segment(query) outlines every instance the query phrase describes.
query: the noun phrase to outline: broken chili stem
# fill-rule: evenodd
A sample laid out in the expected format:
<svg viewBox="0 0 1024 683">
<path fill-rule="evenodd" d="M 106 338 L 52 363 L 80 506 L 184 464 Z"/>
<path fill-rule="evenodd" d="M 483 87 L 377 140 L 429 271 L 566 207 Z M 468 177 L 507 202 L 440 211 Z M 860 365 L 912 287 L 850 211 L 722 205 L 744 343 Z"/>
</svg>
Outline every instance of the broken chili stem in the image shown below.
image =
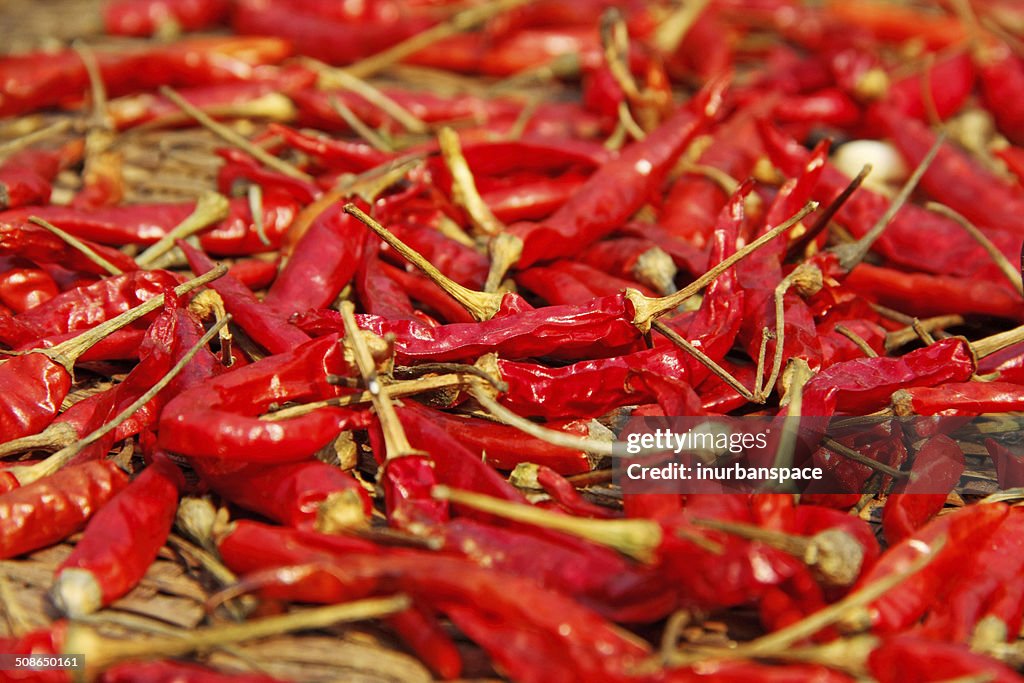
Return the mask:
<svg viewBox="0 0 1024 683">
<path fill-rule="evenodd" d="M 250 154 L 268 167 L 292 178 L 309 182 L 315 182 L 313 177 L 281 159 L 269 153 L 229 127 L 217 121 L 200 109 L 192 104 L 170 87 L 162 86 L 159 92 L 203 126 L 227 142 Z"/>
<path fill-rule="evenodd" d="M 28 221 L 45 229 L 57 236 L 63 241 L 84 255 L 88 260 L 102 268 L 109 274 L 115 276 L 123 274 L 123 271 L 114 265 L 87 245 L 73 235 L 57 227 L 45 220 L 37 216 L 29 216 Z"/>
<path fill-rule="evenodd" d="M 479 235 L 494 236 L 504 232 L 505 226 L 495 216 L 479 194 L 473 174 L 463 154 L 458 134 L 452 129 L 446 126 L 440 129 L 437 136 L 440 149 L 446 165 L 452 177 L 452 198 L 455 204 L 464 209 L 475 232 Z"/>
<path fill-rule="evenodd" d="M 194 211 L 175 227 L 136 257 L 135 261 L 141 268 L 150 268 L 157 259 L 172 249 L 177 239 L 184 239 L 227 217 L 230 207 L 229 202 L 224 196 L 214 192 L 205 192 L 199 197 Z"/>
<path fill-rule="evenodd" d="M 354 314 L 354 306 L 349 302 L 343 302 L 341 308 L 346 334 L 356 362 L 377 414 L 385 442 L 386 459 L 416 455 L 424 455 L 424 453 L 413 448 L 409 442 L 390 398 L 388 389 L 378 378 L 375 363 L 363 335 L 363 331 L 359 329 Z"/>
<path fill-rule="evenodd" d="M 769 230 L 755 240 L 724 259 L 697 279 L 676 293 L 665 297 L 650 298 L 633 289 L 626 289 L 626 296 L 633 303 L 635 312 L 633 321 L 640 331 L 645 333 L 649 331 L 653 320 L 675 309 L 692 296 L 700 291 L 732 266 L 780 235 L 794 227 L 805 217 L 817 208 L 817 202 L 810 202 L 793 216 L 781 224 Z"/>
<path fill-rule="evenodd" d="M 201 338 L 159 381 L 111 420 L 81 439 L 55 453 L 42 461 L 28 467 L 13 467 L 8 470 L 22 486 L 52 474 L 68 463 L 83 450 L 101 439 L 116 428 L 137 411 L 154 398 L 188 365 L 197 353 L 219 333 L 220 329 L 230 321 L 230 314 L 219 321 L 204 334 Z"/>
<path fill-rule="evenodd" d="M 233 624 L 196 629 L 179 629 L 174 636 L 159 638 L 143 638 L 128 640 L 107 638 L 99 635 L 92 630 L 72 623 L 67 632 L 64 651 L 84 655 L 90 673 L 95 673 L 116 663 L 129 660 L 174 657 L 200 650 L 303 630 L 321 629 L 342 622 L 372 619 L 404 611 L 412 605 L 411 600 L 402 594 L 385 598 L 376 598 L 306 610 Z"/>
</svg>

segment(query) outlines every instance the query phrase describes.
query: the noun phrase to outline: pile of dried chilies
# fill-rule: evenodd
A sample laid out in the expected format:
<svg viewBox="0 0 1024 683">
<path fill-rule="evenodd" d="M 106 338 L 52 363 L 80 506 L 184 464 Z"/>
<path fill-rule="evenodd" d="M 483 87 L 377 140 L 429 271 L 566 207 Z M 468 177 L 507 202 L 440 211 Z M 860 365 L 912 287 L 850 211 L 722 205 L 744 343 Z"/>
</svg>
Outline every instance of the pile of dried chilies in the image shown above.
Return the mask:
<svg viewBox="0 0 1024 683">
<path fill-rule="evenodd" d="M 372 618 L 441 679 L 493 674 L 518 683 L 737 681 L 1016 681 L 1024 660 L 1024 518 L 1012 491 L 990 496 L 953 492 L 973 462 L 993 463 L 997 488 L 1024 486 L 1024 455 L 998 433 L 1024 409 L 1024 298 L 1019 264 L 1024 231 L 1024 11 L 1016 0 L 956 0 L 928 2 L 757 0 L 471 0 L 107 0 L 102 14 L 108 38 L 0 59 L 0 560 L 14 560 L 71 538 L 75 547 L 55 572 L 48 598 L 57 617 L 47 628 L 0 637 L 0 654 L 85 655 L 85 670 L 0 670 L 0 680 L 278 681 L 203 665 L 211 647 Z M 610 487 L 610 433 L 628 418 L 718 415 L 842 418 L 921 416 L 826 437 L 812 429 L 799 446 L 826 474 L 828 493 L 647 494 Z M 210 604 L 211 621 L 243 620 L 160 637 L 108 639 L 82 624 L 136 588 L 175 528 L 200 545 L 223 590 Z M 179 186 L 132 165 L 139 146 L 156 134 L 207 145 L 149 154 L 196 171 Z M 464 640 L 485 652 L 490 670 L 466 669 Z M 948 432 L 969 423 L 979 431 L 970 448 Z"/>
</svg>

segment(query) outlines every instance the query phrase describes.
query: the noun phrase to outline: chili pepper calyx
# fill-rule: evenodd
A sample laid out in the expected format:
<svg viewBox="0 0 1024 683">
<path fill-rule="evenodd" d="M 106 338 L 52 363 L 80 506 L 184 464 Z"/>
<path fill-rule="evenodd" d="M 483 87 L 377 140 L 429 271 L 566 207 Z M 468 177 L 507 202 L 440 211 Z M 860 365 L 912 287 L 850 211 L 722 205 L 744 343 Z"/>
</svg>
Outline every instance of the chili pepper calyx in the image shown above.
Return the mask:
<svg viewBox="0 0 1024 683">
<path fill-rule="evenodd" d="M 362 498 L 353 490 L 344 490 L 329 494 L 318 506 L 315 525 L 315 531 L 326 534 L 335 534 L 365 526 L 368 522 L 366 517 Z"/>
<path fill-rule="evenodd" d="M 93 613 L 102 607 L 102 592 L 98 582 L 91 571 L 72 567 L 62 570 L 58 576 L 50 592 L 50 597 L 53 603 L 61 613 L 71 618 L 77 618 Z"/>
</svg>

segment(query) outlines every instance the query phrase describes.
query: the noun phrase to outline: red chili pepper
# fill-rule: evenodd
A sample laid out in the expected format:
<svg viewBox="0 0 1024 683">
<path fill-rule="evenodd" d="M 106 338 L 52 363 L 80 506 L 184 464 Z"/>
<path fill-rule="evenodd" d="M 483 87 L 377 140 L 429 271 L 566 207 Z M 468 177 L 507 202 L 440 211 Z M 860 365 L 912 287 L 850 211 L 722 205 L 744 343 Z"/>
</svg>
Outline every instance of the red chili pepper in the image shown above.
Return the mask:
<svg viewBox="0 0 1024 683">
<path fill-rule="evenodd" d="M 277 275 L 279 267 L 279 260 L 269 261 L 258 258 L 237 260 L 229 266 L 228 274 L 253 291 L 264 289 L 271 284 Z"/>
<path fill-rule="evenodd" d="M 174 521 L 180 492 L 186 482 L 178 467 L 164 457 L 157 457 L 143 472 L 107 503 L 89 522 L 81 540 L 58 568 L 51 594 L 58 608 L 67 615 L 76 617 L 91 613 L 121 597 L 137 585 L 163 545 Z"/>
<path fill-rule="evenodd" d="M 326 16 L 322 13 L 307 13 L 282 0 L 259 1 L 255 0 L 240 0 L 232 13 L 232 28 L 239 34 L 276 36 L 300 47 L 304 54 L 334 64 L 347 64 L 385 49 L 427 28 L 434 22 L 425 16 L 395 17 L 373 21 L 339 21 L 336 16 Z"/>
<path fill-rule="evenodd" d="M 267 132 L 281 137 L 287 145 L 311 157 L 319 167 L 329 170 L 350 173 L 360 173 L 382 165 L 391 159 L 392 155 L 381 152 L 364 142 L 340 140 L 320 135 L 314 135 L 279 124 L 270 124 Z"/>
<path fill-rule="evenodd" d="M 603 270 L 585 264 L 567 260 L 558 260 L 546 266 L 535 266 L 516 275 L 516 281 L 553 305 L 569 306 L 579 302 L 600 297 L 610 297 L 627 288 L 635 289 L 645 296 L 654 297 L 658 294 L 650 288 L 630 280 L 607 274 Z M 573 294 L 583 294 L 574 298 Z"/>
<path fill-rule="evenodd" d="M 39 226 L 12 221 L 8 222 L 5 214 L 0 216 L 0 254 L 5 255 L 19 256 L 41 264 L 55 263 L 78 272 L 96 274 L 107 274 L 107 270 L 88 258 L 80 251 L 70 246 L 59 237 Z M 135 262 L 129 257 L 114 249 L 85 241 L 87 246 L 114 266 L 122 271 L 129 271 L 137 269 Z"/>
<path fill-rule="evenodd" d="M 965 382 L 944 384 L 939 387 L 916 387 L 896 392 L 893 397 L 894 407 L 899 414 L 934 415 L 976 415 L 1024 410 L 1024 386 L 1005 382 Z"/>
<path fill-rule="evenodd" d="M 196 31 L 210 27 L 218 23 L 227 16 L 230 4 L 227 0 L 116 0 L 107 4 L 104 9 L 104 25 L 107 32 L 116 35 L 139 36 L 150 36 L 157 32 L 164 26 L 171 25 L 186 31 Z"/>
<path fill-rule="evenodd" d="M 969 54 L 964 51 L 939 60 L 923 74 L 915 74 L 893 82 L 884 102 L 893 106 L 906 116 L 927 122 L 932 115 L 938 115 L 940 120 L 945 120 L 960 110 L 972 93 L 975 80 L 975 70 Z"/>
<path fill-rule="evenodd" d="M 883 531 L 887 542 L 892 546 L 914 533 L 939 512 L 944 506 L 948 492 L 958 483 L 965 467 L 964 456 L 958 444 L 947 436 L 941 434 L 930 438 L 917 451 L 910 473 L 910 478 L 902 480 L 887 499 L 882 516 Z"/>
<path fill-rule="evenodd" d="M 370 498 L 353 476 L 335 467 L 319 461 L 288 463 L 276 465 L 248 464 L 203 458 L 191 458 L 190 462 L 209 486 L 227 501 L 284 525 L 301 528 L 312 528 L 318 525 L 318 518 L 325 505 L 347 503 L 340 512 L 352 513 L 353 517 L 345 520 L 355 525 L 369 517 L 372 510 Z"/>
<path fill-rule="evenodd" d="M 379 260 L 375 249 L 365 249 L 362 263 L 355 277 L 355 287 L 362 309 L 368 313 L 388 320 L 406 319 L 410 320 L 415 318 L 415 309 L 405 289 L 388 274 L 392 270 Z"/>
<path fill-rule="evenodd" d="M 921 188 L 979 226 L 1021 234 L 1018 218 L 1024 207 L 1024 193 L 991 174 L 965 154 L 945 144 L 921 180 Z M 924 124 L 910 119 L 892 110 L 880 109 L 879 114 L 886 131 L 901 154 L 911 165 L 916 165 L 935 142 L 935 136 Z"/>
<path fill-rule="evenodd" d="M 328 375 L 347 375 L 349 371 L 336 335 L 311 341 L 211 379 L 178 395 L 168 403 L 160 417 L 157 442 L 162 449 L 184 455 L 265 463 L 278 463 L 304 460 L 329 443 L 349 424 L 365 424 L 361 413 L 334 408 L 322 408 L 302 416 L 281 420 L 261 420 L 257 416 L 286 401 L 315 401 L 339 395 L 338 389 L 327 382 Z"/>
<path fill-rule="evenodd" d="M 322 213 L 298 242 L 263 300 L 263 304 L 286 316 L 307 310 L 328 307 L 349 283 L 360 264 L 366 239 L 365 228 L 356 218 L 342 211 L 340 206 L 335 206 Z"/>
<path fill-rule="evenodd" d="M 523 251 L 518 262 L 520 267 L 527 267 L 541 261 L 568 255 L 608 234 L 643 205 L 694 137 L 717 111 L 724 83 L 720 81 L 711 85 L 691 104 L 696 113 L 689 108 L 683 109 L 667 120 L 644 140 L 628 147 L 614 160 L 602 166 L 573 196 L 568 202 L 545 222 L 538 224 L 514 224 L 507 230 L 524 241 Z"/>
<path fill-rule="evenodd" d="M 290 47 L 277 38 L 218 36 L 188 39 L 172 43 L 113 52 L 95 51 L 104 83 L 109 93 L 114 96 L 137 90 L 154 88 L 163 85 L 199 85 L 219 82 L 247 80 L 255 74 L 259 65 L 277 62 L 289 55 Z M 69 49 L 51 53 L 42 52 L 3 58 L 0 62 L 3 102 L 0 115 L 5 116 L 27 113 L 37 109 L 79 99 L 88 90 L 88 76 L 83 61 L 75 51 Z"/>
<path fill-rule="evenodd" d="M 905 8 L 871 0 L 859 0 L 845 1 L 831 0 L 826 6 L 827 16 L 835 20 L 840 26 L 865 28 L 882 41 L 901 42 L 911 39 L 922 40 L 928 49 L 937 49 L 960 43 L 965 39 L 965 30 L 959 19 L 941 14 L 926 13 L 914 8 Z"/>
<path fill-rule="evenodd" d="M 999 488 L 1011 488 L 1024 485 L 1024 458 L 996 440 L 990 438 L 985 440 L 985 446 L 995 466 Z"/>
<path fill-rule="evenodd" d="M 5 654 L 18 655 L 28 655 L 55 656 L 61 653 L 66 636 L 67 622 L 63 620 L 57 620 L 49 627 L 35 630 L 18 637 L 0 638 L 0 648 Z M 69 679 L 66 670 L 27 670 L 23 668 L 3 672 L 7 681 L 27 681 L 31 683 L 66 683 Z"/>
<path fill-rule="evenodd" d="M 12 558 L 61 541 L 82 527 L 88 519 L 129 482 L 126 475 L 111 461 L 95 461 L 63 469 L 52 475 L 0 495 L 0 558 Z"/>
<path fill-rule="evenodd" d="M 972 376 L 975 370 L 975 359 L 965 339 L 954 337 L 940 341 L 897 358 L 883 357 L 857 359 L 835 364 L 820 371 L 808 382 L 804 390 L 805 405 L 834 405 L 836 411 L 864 414 L 872 412 L 886 405 L 894 392 L 909 386 L 937 386 L 947 382 L 965 382 Z"/>
<path fill-rule="evenodd" d="M 393 266 L 382 261 L 379 265 L 379 271 L 404 293 L 407 297 L 426 312 L 445 322 L 471 324 L 474 317 L 430 279 L 417 273 Z M 404 316 L 404 318 L 419 324 L 426 322 L 421 318 L 416 316 Z M 436 327 L 434 323 L 427 323 L 427 327 Z"/>
<path fill-rule="evenodd" d="M 985 279 L 913 273 L 861 263 L 850 272 L 845 281 L 846 286 L 865 297 L 885 305 L 898 306 L 909 314 L 925 317 L 933 315 L 954 313 L 980 315 L 990 315 L 1010 319 L 1019 319 L 1024 313 L 1024 300 L 1005 280 L 994 282 Z"/>
<path fill-rule="evenodd" d="M 871 653 L 868 659 L 870 674 L 881 683 L 923 683 L 941 678 L 972 676 L 981 676 L 994 683 L 1018 683 L 1021 677 L 1012 669 L 985 655 L 972 652 L 964 645 L 920 638 L 910 634 L 901 634 L 883 640 Z"/>
<path fill-rule="evenodd" d="M 981 92 L 984 104 L 995 120 L 1000 132 L 1016 145 L 1024 144 L 1024 107 L 1018 95 L 1024 91 L 1024 63 L 1005 45 L 1001 44 L 981 56 L 978 61 L 978 72 Z"/>
<path fill-rule="evenodd" d="M 586 453 L 553 445 L 522 433 L 514 428 L 476 418 L 459 417 L 411 403 L 404 408 L 402 412 L 411 412 L 434 423 L 448 435 L 477 456 L 496 469 L 511 470 L 521 463 L 529 462 L 549 468 L 560 474 L 568 475 L 584 473 L 594 469 Z M 589 428 L 581 420 L 562 425 L 546 425 L 550 427 L 585 436 Z"/>
<path fill-rule="evenodd" d="M 219 191 L 226 194 L 237 194 L 239 188 L 251 183 L 291 198 L 301 206 L 314 202 L 320 194 L 320 190 L 315 183 L 302 179 L 294 178 L 274 170 L 268 169 L 257 160 L 245 152 L 232 148 L 223 148 L 216 151 L 225 162 L 218 171 L 217 182 Z"/>
<path fill-rule="evenodd" d="M 309 341 L 309 337 L 296 327 L 288 323 L 283 316 L 269 307 L 263 305 L 247 287 L 228 274 L 213 287 L 222 298 L 226 309 L 235 319 L 241 328 L 257 343 L 272 353 L 279 353 L 293 349 L 297 346 Z M 202 252 L 180 240 L 178 246 L 185 254 L 194 272 L 209 272 L 215 264 Z"/>
<path fill-rule="evenodd" d="M 0 301 L 15 313 L 21 313 L 28 309 L 47 302 L 58 294 L 57 284 L 49 274 L 42 270 L 31 268 L 12 268 L 5 271 L 0 277 Z"/>
<path fill-rule="evenodd" d="M 607 508 L 590 502 L 583 498 L 572 483 L 548 466 L 525 461 L 513 471 L 513 479 L 519 487 L 543 489 L 552 499 L 555 505 L 567 513 L 579 517 L 587 518 L 608 519 L 617 516 Z"/>
<path fill-rule="evenodd" d="M 964 507 L 950 514 L 937 517 L 916 532 L 888 550 L 860 579 L 859 585 L 865 585 L 896 572 L 902 571 L 923 553 L 939 538 L 946 537 L 946 543 L 926 567 L 910 576 L 871 604 L 868 615 L 872 630 L 879 634 L 893 634 L 902 631 L 918 620 L 934 605 L 939 604 L 956 585 L 969 567 L 965 562 L 965 548 L 984 545 L 1007 516 L 1009 508 L 1001 503 Z"/>
</svg>

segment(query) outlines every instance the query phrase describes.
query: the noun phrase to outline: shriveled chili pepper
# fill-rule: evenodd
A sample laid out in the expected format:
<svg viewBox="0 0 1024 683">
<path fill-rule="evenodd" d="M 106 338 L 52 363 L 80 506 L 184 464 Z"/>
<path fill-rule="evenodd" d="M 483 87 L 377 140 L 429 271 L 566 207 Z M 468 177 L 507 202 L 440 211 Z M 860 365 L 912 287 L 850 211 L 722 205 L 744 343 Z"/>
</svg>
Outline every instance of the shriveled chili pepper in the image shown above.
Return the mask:
<svg viewBox="0 0 1024 683">
<path fill-rule="evenodd" d="M 525 461 L 516 467 L 510 478 L 520 488 L 542 489 L 551 497 L 554 504 L 568 513 L 577 516 L 604 519 L 616 516 L 610 510 L 585 500 L 570 481 L 548 466 Z"/>
<path fill-rule="evenodd" d="M 847 286 L 867 298 L 882 304 L 897 306 L 911 314 L 924 317 L 941 314 L 954 313 L 995 316 L 1010 319 L 1019 319 L 1024 313 L 1024 300 L 1009 284 L 969 278 L 906 272 L 899 270 L 861 263 L 849 273 L 845 281 Z"/>
<path fill-rule="evenodd" d="M 267 306 L 263 305 L 247 287 L 227 274 L 214 288 L 223 299 L 227 310 L 237 321 L 240 327 L 256 342 L 272 353 L 279 353 L 292 349 L 308 341 L 309 337 L 300 330 L 287 322 L 285 317 Z M 201 251 L 180 240 L 178 246 L 185 254 L 194 272 L 209 272 L 215 264 Z"/>
<path fill-rule="evenodd" d="M 370 515 L 372 504 L 369 497 L 354 477 L 338 468 L 319 461 L 288 463 L 275 465 L 253 464 L 241 464 L 205 458 L 190 458 L 191 462 L 206 483 L 223 498 L 241 507 L 288 526 L 310 528 L 330 523 L 357 525 Z M 333 505 L 335 520 L 327 519 Z"/>
<path fill-rule="evenodd" d="M 0 518 L 0 557 L 10 558 L 57 543 L 76 531 L 128 483 L 127 476 L 111 461 L 94 461 L 63 469 L 51 476 L 0 495 L 0 509 L 4 510 Z"/>
<path fill-rule="evenodd" d="M 927 192 L 980 226 L 1020 233 L 1018 217 L 1024 208 L 1024 195 L 1016 188 L 995 177 L 967 156 L 947 144 L 942 147 L 933 163 L 922 179 L 921 185 Z M 924 124 L 909 119 L 890 110 L 879 110 L 885 129 L 906 160 L 915 165 L 935 142 L 935 137 Z"/>
<path fill-rule="evenodd" d="M 139 582 L 164 543 L 174 521 L 179 494 L 185 483 L 184 477 L 179 468 L 164 456 L 156 458 L 130 483 L 93 516 L 86 528 L 82 539 L 58 568 L 51 594 L 58 608 L 64 613 L 73 617 L 89 614 L 123 596 Z"/>
<path fill-rule="evenodd" d="M 896 392 L 893 397 L 893 404 L 898 414 L 935 415 L 976 415 L 1024 410 L 1024 388 L 1017 384 L 1005 382 L 965 382 L 961 383 L 947 383 L 937 387 L 914 387 Z"/>
<path fill-rule="evenodd" d="M 1002 503 L 986 505 L 975 505 L 962 508 L 950 514 L 938 517 L 888 550 L 860 580 L 859 585 L 864 585 L 905 568 L 929 548 L 940 537 L 947 537 L 946 543 L 924 569 L 915 573 L 871 604 L 867 611 L 866 621 L 874 632 L 880 634 L 892 634 L 905 629 L 924 615 L 929 608 L 954 588 L 967 568 L 964 564 L 965 548 L 986 542 L 1003 522 L 1008 514 L 1009 508 Z"/>
<path fill-rule="evenodd" d="M 164 26 L 171 25 L 186 31 L 196 31 L 215 25 L 227 16 L 230 3 L 225 0 L 117 0 L 107 4 L 104 10 L 104 25 L 108 33 L 119 35 L 136 36 L 148 36 L 158 32 Z"/>
<path fill-rule="evenodd" d="M 328 307 L 333 302 L 344 287 L 349 284 L 361 261 L 363 247 L 366 241 L 365 229 L 359 221 L 336 206 L 329 209 L 318 217 L 297 244 L 263 300 L 264 305 L 273 308 L 286 315 L 311 309 Z"/>
<path fill-rule="evenodd" d="M 278 62 L 289 55 L 289 44 L 276 38 L 219 36 L 188 39 L 164 45 L 150 46 L 123 51 L 96 51 L 96 56 L 105 86 L 110 94 L 117 95 L 139 89 L 153 88 L 162 85 L 196 85 L 219 82 L 245 80 L 255 73 L 259 65 Z M 80 98 L 88 89 L 88 76 L 83 61 L 75 51 L 67 49 L 52 53 L 36 53 L 3 58 L 0 62 L 3 100 L 0 115 L 10 116 Z"/>
<path fill-rule="evenodd" d="M 109 334 L 142 317 L 162 304 L 164 296 L 153 298 L 94 328 L 48 349 L 33 350 L 14 357 L 0 364 L 0 384 L 11 399 L 3 404 L 0 413 L 0 432 L 11 439 L 37 433 L 54 419 L 70 387 L 74 364 L 83 353 Z M 182 295 L 222 275 L 223 268 L 176 288 L 177 295 Z"/>
<path fill-rule="evenodd" d="M 243 35 L 272 35 L 302 46 L 303 53 L 333 64 L 347 64 L 380 51 L 430 26 L 433 22 L 426 15 L 402 16 L 374 21 L 340 21 L 337 17 L 304 12 L 281 0 L 262 2 L 244 0 L 237 5 L 232 13 L 232 29 Z"/>
<path fill-rule="evenodd" d="M 902 480 L 894 489 L 892 494 L 887 498 L 882 517 L 883 531 L 888 544 L 893 545 L 912 534 L 940 511 L 944 506 L 948 492 L 958 483 L 965 466 L 963 453 L 957 443 L 947 436 L 940 434 L 929 438 L 917 451 L 910 473 L 910 478 Z"/>
<path fill-rule="evenodd" d="M 607 234 L 635 212 L 647 199 L 694 137 L 717 111 L 724 83 L 718 82 L 711 85 L 693 104 L 694 109 L 684 108 L 667 120 L 645 140 L 634 144 L 622 152 L 618 158 L 602 166 L 573 196 L 568 203 L 541 224 L 516 224 L 509 227 L 509 232 L 523 240 L 523 250 L 518 262 L 520 267 L 527 267 L 537 262 L 567 255 Z"/>
<path fill-rule="evenodd" d="M 585 264 L 564 260 L 560 260 L 545 266 L 535 266 L 517 274 L 516 280 L 528 289 L 537 294 L 553 305 L 570 305 L 579 301 L 581 297 L 573 298 L 572 294 L 587 293 L 581 298 L 585 300 L 600 297 L 606 297 L 628 288 L 634 289 L 645 296 L 653 296 L 657 294 L 649 288 L 632 281 L 606 274 L 601 270 Z"/>
<path fill-rule="evenodd" d="M 911 634 L 900 634 L 883 640 L 871 653 L 868 659 L 870 673 L 881 683 L 895 683 L 934 680 L 934 672 L 941 671 L 943 677 L 981 676 L 994 683 L 1016 683 L 1021 677 L 1014 670 L 989 657 L 973 652 L 964 645 L 921 638 Z"/>
<path fill-rule="evenodd" d="M 947 382 L 963 382 L 968 380 L 975 371 L 974 357 L 966 341 L 961 338 L 949 338 L 897 358 L 884 357 L 856 359 L 836 364 L 822 370 L 810 380 L 804 390 L 805 399 L 809 402 L 820 401 L 825 404 L 832 402 L 836 410 L 849 413 L 870 413 L 887 404 L 893 393 L 909 386 L 937 386 Z"/>
<path fill-rule="evenodd" d="M 314 340 L 206 381 L 178 395 L 168 403 L 160 417 L 157 443 L 166 450 L 190 456 L 268 463 L 278 463 L 304 460 L 334 439 L 346 424 L 360 424 L 363 418 L 360 412 L 327 407 L 300 416 L 276 420 L 263 420 L 256 417 L 273 406 L 288 401 L 313 401 L 339 395 L 338 389 L 327 382 L 328 375 L 348 375 L 349 371 L 336 335 Z"/>
<path fill-rule="evenodd" d="M 932 607 L 918 631 L 924 636 L 956 642 L 966 642 L 974 636 L 979 636 L 986 646 L 1011 640 L 1019 628 L 1024 607 L 1024 597 L 1015 579 L 1021 569 L 1022 562 L 1018 549 L 1021 543 L 1020 530 L 1024 520 L 1018 509 L 1012 507 L 1008 514 L 991 535 L 985 545 L 964 561 L 976 568 L 963 576 L 945 600 L 938 602 Z"/>
<path fill-rule="evenodd" d="M 80 251 L 72 247 L 55 235 L 39 226 L 6 221 L 0 215 L 0 254 L 20 256 L 40 264 L 57 263 L 79 272 L 97 274 L 108 274 L 107 269 L 88 258 Z M 132 259 L 117 250 L 97 244 L 86 242 L 87 246 L 113 266 L 122 271 L 134 271 L 137 267 Z"/>
</svg>

